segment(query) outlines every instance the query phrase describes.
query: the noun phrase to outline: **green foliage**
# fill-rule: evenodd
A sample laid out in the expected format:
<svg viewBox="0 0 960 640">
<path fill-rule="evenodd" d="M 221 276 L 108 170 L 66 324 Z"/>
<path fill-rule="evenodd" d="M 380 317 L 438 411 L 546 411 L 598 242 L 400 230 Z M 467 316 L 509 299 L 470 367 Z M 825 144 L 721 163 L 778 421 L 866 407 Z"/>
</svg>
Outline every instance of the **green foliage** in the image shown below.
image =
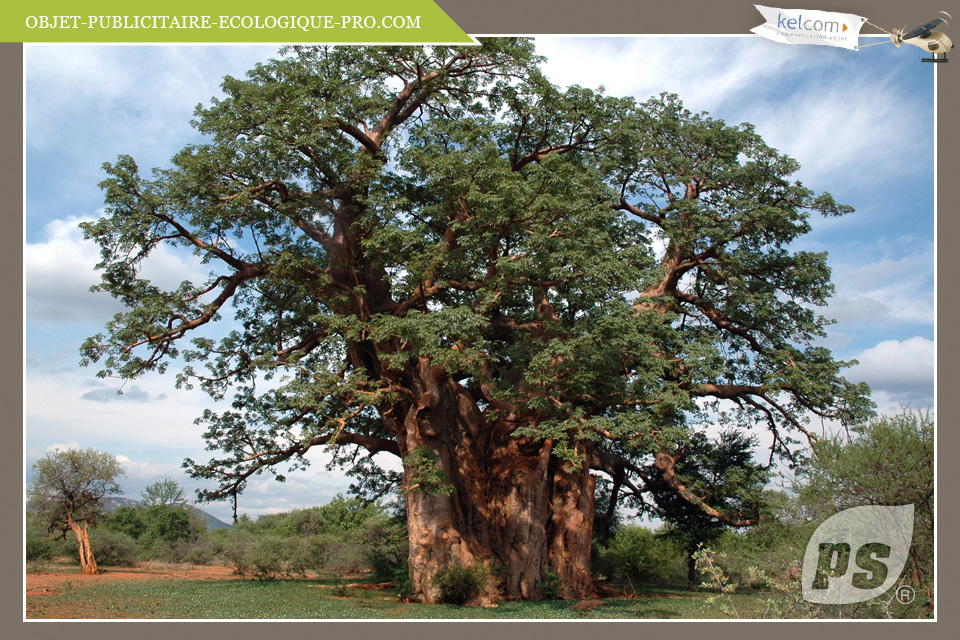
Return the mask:
<svg viewBox="0 0 960 640">
<path fill-rule="evenodd" d="M 597 545 L 594 571 L 629 591 L 635 591 L 639 586 L 681 584 L 684 579 L 684 549 L 671 539 L 638 525 L 624 525 L 619 528 L 607 546 Z"/>
<path fill-rule="evenodd" d="M 255 520 L 241 518 L 236 528 L 258 534 L 269 533 L 283 537 L 298 536 L 308 536 L 323 533 L 334 533 L 351 534 L 362 529 L 367 521 L 378 516 L 384 512 L 383 506 L 357 498 L 348 498 L 338 494 L 328 503 L 321 506 L 274 514 L 261 515 Z"/>
<path fill-rule="evenodd" d="M 163 544 L 172 544 L 180 541 L 195 539 L 205 529 L 198 518 L 185 509 L 176 507 L 153 506 L 146 508 L 144 514 L 145 530 L 140 539 L 147 546 Z"/>
<path fill-rule="evenodd" d="M 485 587 L 488 576 L 488 572 L 485 566 L 479 563 L 471 565 L 455 562 L 436 574 L 433 579 L 434 584 L 440 591 L 440 601 L 449 604 L 462 605 L 479 596 Z"/>
<path fill-rule="evenodd" d="M 105 497 L 121 492 L 118 481 L 125 473 L 116 458 L 111 454 L 91 449 L 81 450 L 63 450 L 51 452 L 36 462 L 33 467 L 33 476 L 27 490 L 27 510 L 41 518 L 45 526 L 58 537 L 65 537 L 70 528 L 71 521 L 81 525 L 94 525 L 101 520 L 105 511 Z"/>
<path fill-rule="evenodd" d="M 215 542 L 217 554 L 240 575 L 254 575 L 260 578 L 303 575 L 310 571 L 326 570 L 342 576 L 370 569 L 378 581 L 398 581 L 406 579 L 405 525 L 386 515 L 381 505 L 368 503 L 356 498 L 348 499 L 338 495 L 330 503 L 318 507 L 262 516 L 256 519 L 241 518 L 234 529 L 213 531 L 210 537 Z"/>
<path fill-rule="evenodd" d="M 25 554 L 27 562 L 48 559 L 56 556 L 55 541 L 51 540 L 43 520 L 38 515 L 27 512 L 25 516 Z"/>
<path fill-rule="evenodd" d="M 416 447 L 403 461 L 405 468 L 410 470 L 409 484 L 403 488 L 407 491 L 422 491 L 429 494 L 438 495 L 451 495 L 455 490 L 440 467 L 439 462 L 439 457 L 436 452 L 425 446 Z"/>
<path fill-rule="evenodd" d="M 692 555 L 700 546 L 715 541 L 734 523 L 755 523 L 760 520 L 764 487 L 769 478 L 768 470 L 753 459 L 754 438 L 734 431 L 722 431 L 716 442 L 710 440 L 702 433 L 695 433 L 674 446 L 676 480 L 686 487 L 688 496 L 683 496 L 674 488 L 669 486 L 659 473 L 655 462 L 650 463 L 647 468 L 651 481 L 648 488 L 654 499 L 652 503 L 644 505 L 644 511 L 664 521 L 665 525 L 662 535 L 670 538 L 686 551 L 688 566 L 688 582 L 691 587 L 696 583 L 695 560 Z M 721 514 L 720 518 L 704 512 L 700 507 L 700 501 Z"/>
<path fill-rule="evenodd" d="M 49 540 L 45 537 L 36 535 L 28 532 L 26 537 L 25 548 L 25 554 L 27 562 L 49 559 L 53 557 L 53 549 Z"/>
<path fill-rule="evenodd" d="M 91 545 L 94 550 L 95 559 L 98 565 L 106 566 L 129 567 L 135 566 L 140 559 L 136 543 L 132 538 L 121 533 L 100 527 L 91 532 Z"/>
<path fill-rule="evenodd" d="M 375 579 L 382 582 L 395 581 L 400 585 L 409 580 L 408 571 L 408 547 L 406 539 L 407 530 L 403 521 L 383 515 L 372 517 L 364 523 L 360 538 L 365 547 L 363 553 L 366 564 L 371 569 Z"/>
<path fill-rule="evenodd" d="M 141 560 L 141 554 L 135 541 L 129 535 L 104 527 L 98 527 L 90 530 L 90 538 L 95 560 L 99 566 L 133 567 Z M 64 549 L 68 555 L 75 557 L 79 563 L 79 544 L 75 538 L 70 537 L 65 540 Z"/>
<path fill-rule="evenodd" d="M 104 527 L 123 534 L 136 541 L 140 553 L 147 558 L 181 562 L 185 555 L 194 554 L 198 558 L 203 558 L 204 554 L 199 549 L 191 550 L 191 546 L 200 539 L 206 528 L 201 516 L 196 512 L 177 506 L 137 506 L 121 505 L 108 514 L 103 523 Z"/>
<path fill-rule="evenodd" d="M 933 570 L 934 501 L 934 419 L 930 412 L 904 409 L 897 415 L 879 417 L 864 424 L 851 427 L 852 437 L 841 434 L 817 443 L 814 455 L 797 474 L 797 488 L 800 500 L 812 518 L 820 521 L 841 510 L 864 505 L 915 505 L 913 540 L 907 566 L 907 575 L 920 586 L 932 590 Z"/>
<path fill-rule="evenodd" d="M 323 557 L 323 567 L 343 577 L 349 574 L 357 573 L 366 566 L 364 545 L 356 540 L 339 538 L 328 542 Z"/>
<path fill-rule="evenodd" d="M 221 556 L 237 575 L 246 575 L 252 568 L 252 562 L 250 558 L 250 551 L 256 539 L 254 535 L 242 530 L 231 529 L 219 534 L 218 540 Z"/>
<path fill-rule="evenodd" d="M 441 372 L 466 390 L 490 427 L 507 414 L 528 416 L 514 434 L 553 442 L 553 455 L 581 466 L 586 441 L 638 463 L 659 452 L 653 433 L 675 443 L 687 441 L 707 413 L 700 398 L 734 398 L 734 409 L 712 407 L 740 428 L 766 423 L 775 434 L 774 452 L 787 454 L 809 413 L 850 422 L 869 414 L 868 388 L 842 379 L 844 365 L 815 343 L 830 322 L 814 312 L 833 293 L 825 254 L 788 249 L 811 228 L 810 214 L 843 215 L 850 209 L 791 180 L 799 164 L 766 145 L 750 125 L 733 125 L 687 110 L 677 96 L 665 94 L 642 103 L 577 87 L 562 90 L 546 82 L 529 39 L 496 38 L 474 47 L 293 47 L 249 72 L 246 79 L 225 78 L 222 96 L 197 109 L 195 126 L 206 139 L 177 153 L 170 168 L 145 175 L 129 155 L 104 165 L 105 213 L 82 229 L 101 249 L 99 290 L 110 293 L 128 307 L 81 347 L 84 364 L 101 363 L 100 374 L 133 378 L 185 359 L 178 385 L 198 384 L 218 401 L 232 392 L 234 408 L 200 417 L 214 459 L 186 462 L 192 476 L 220 483 L 201 497 L 215 500 L 241 492 L 250 476 L 288 464 L 295 470 L 308 464 L 302 454 L 317 443 L 378 448 L 395 435 L 382 421 L 426 409 L 428 392 L 412 380 L 419 363 Z M 210 265 L 209 276 L 165 291 L 140 276 L 142 265 L 160 246 L 192 251 Z M 420 489 L 447 493 L 455 490 L 423 449 L 408 456 Z M 221 336 L 204 333 L 229 303 L 238 326 Z"/>
<path fill-rule="evenodd" d="M 788 576 L 798 576 L 806 544 L 818 524 L 811 520 L 796 496 L 780 491 L 768 490 L 764 492 L 762 520 L 754 526 L 741 531 L 727 531 L 711 544 L 712 549 L 724 555 L 721 564 L 723 570 L 736 582 L 752 588 L 769 588 L 774 580 L 784 580 Z"/>
<path fill-rule="evenodd" d="M 158 506 L 162 507 L 167 506 L 183 506 L 187 501 L 183 490 L 178 483 L 171 478 L 167 477 L 162 480 L 148 486 L 141 492 L 141 505 L 148 507 Z"/>
<path fill-rule="evenodd" d="M 209 536 L 202 536 L 195 539 L 189 540 L 183 540 L 173 543 L 170 548 L 169 555 L 170 559 L 175 562 L 183 562 L 196 565 L 207 565 L 213 563 L 217 557 L 217 545 Z"/>
<path fill-rule="evenodd" d="M 730 580 L 723 570 L 721 564 L 726 557 L 724 553 L 711 550 L 700 545 L 692 556 L 696 564 L 696 569 L 704 578 L 700 586 L 704 588 L 713 590 L 718 594 L 707 599 L 708 604 L 714 604 L 719 600 L 726 617 L 740 618 L 740 615 L 730 595 L 736 592 L 738 584 Z"/>
<path fill-rule="evenodd" d="M 554 600 L 559 599 L 562 585 L 558 574 L 553 570 L 548 568 L 545 572 L 542 580 L 540 584 L 540 590 L 542 597 L 546 600 Z"/>
<path fill-rule="evenodd" d="M 125 505 L 120 505 L 107 514 L 103 522 L 103 526 L 125 534 L 136 540 L 140 539 L 144 534 L 147 528 L 145 516 L 145 509 L 139 506 Z"/>
<path fill-rule="evenodd" d="M 284 554 L 283 542 L 280 538 L 272 536 L 258 536 L 248 550 L 249 562 L 255 575 L 260 579 L 271 578 L 284 572 L 283 558 Z"/>
</svg>

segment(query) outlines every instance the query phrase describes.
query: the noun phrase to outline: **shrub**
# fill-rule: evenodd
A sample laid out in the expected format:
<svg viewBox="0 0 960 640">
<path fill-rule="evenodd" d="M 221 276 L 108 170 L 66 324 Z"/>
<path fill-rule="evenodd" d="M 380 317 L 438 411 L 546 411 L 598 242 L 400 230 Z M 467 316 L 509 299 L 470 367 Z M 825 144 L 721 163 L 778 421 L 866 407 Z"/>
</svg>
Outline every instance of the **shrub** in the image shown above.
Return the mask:
<svg viewBox="0 0 960 640">
<path fill-rule="evenodd" d="M 252 570 L 251 548 L 256 538 L 248 532 L 239 530 L 232 530 L 220 536 L 221 557 L 233 570 L 236 575 L 246 575 Z"/>
<path fill-rule="evenodd" d="M 323 567 L 342 576 L 351 573 L 355 573 L 366 567 L 363 546 L 354 540 L 346 539 L 340 539 L 330 542 L 326 547 L 323 559 Z"/>
<path fill-rule="evenodd" d="M 437 573 L 433 580 L 434 584 L 440 589 L 440 601 L 444 603 L 461 605 L 479 596 L 483 589 L 487 579 L 487 568 L 481 564 L 467 565 L 458 562 L 451 565 L 446 569 Z"/>
<path fill-rule="evenodd" d="M 272 578 L 284 572 L 284 563 L 282 538 L 275 536 L 257 538 L 249 548 L 249 560 L 255 575 L 261 579 Z"/>
<path fill-rule="evenodd" d="M 49 539 L 42 537 L 33 536 L 28 533 L 26 540 L 26 544 L 25 553 L 27 561 L 35 561 L 49 559 L 53 556 L 53 549 Z"/>
<path fill-rule="evenodd" d="M 364 523 L 361 532 L 361 539 L 364 544 L 363 558 L 372 571 L 375 579 L 380 582 L 391 581 L 402 581 L 408 574 L 408 545 L 406 541 L 406 528 L 403 523 L 399 523 L 396 519 L 381 515 L 372 518 Z"/>
<path fill-rule="evenodd" d="M 104 528 L 98 528 L 91 531 L 90 538 L 95 560 L 98 565 L 124 567 L 135 566 L 140 559 L 136 543 L 130 536 L 116 531 Z"/>
<path fill-rule="evenodd" d="M 297 575 L 304 576 L 308 570 L 317 570 L 323 567 L 324 559 L 324 554 L 327 548 L 327 542 L 319 536 L 311 536 L 306 538 L 289 538 L 282 540 L 282 550 L 284 566 L 284 572 L 288 575 Z"/>
<path fill-rule="evenodd" d="M 642 526 L 621 526 L 607 548 L 598 549 L 597 570 L 616 583 L 632 588 L 644 584 L 680 584 L 685 581 L 684 554 L 677 544 Z"/>
<path fill-rule="evenodd" d="M 551 600 L 559 599 L 560 595 L 560 588 L 561 584 L 559 575 L 553 570 L 548 568 L 545 573 L 540 585 L 541 593 L 544 599 Z"/>
<path fill-rule="evenodd" d="M 217 553 L 217 546 L 211 539 L 205 536 L 202 536 L 194 540 L 175 542 L 169 549 L 170 560 L 173 562 L 185 562 L 197 565 L 206 565 L 211 563 L 214 559 Z"/>
</svg>

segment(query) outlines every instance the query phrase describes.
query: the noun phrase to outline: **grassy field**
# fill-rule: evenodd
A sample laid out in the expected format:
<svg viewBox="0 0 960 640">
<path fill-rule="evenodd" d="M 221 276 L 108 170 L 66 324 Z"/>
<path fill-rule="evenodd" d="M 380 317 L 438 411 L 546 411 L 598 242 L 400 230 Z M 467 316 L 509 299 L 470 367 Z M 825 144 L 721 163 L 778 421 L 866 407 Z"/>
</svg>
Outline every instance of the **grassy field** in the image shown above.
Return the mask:
<svg viewBox="0 0 960 640">
<path fill-rule="evenodd" d="M 247 619 L 480 619 L 485 618 L 532 619 L 683 619 L 732 617 L 733 607 L 740 618 L 761 618 L 767 615 L 768 594 L 760 592 L 718 598 L 709 593 L 672 589 L 646 589 L 630 598 L 622 597 L 576 603 L 567 601 L 503 602 L 491 609 L 448 605 L 405 604 L 389 589 L 345 588 L 333 578 L 259 580 L 230 578 L 194 578 L 162 573 L 139 575 L 134 579 L 120 579 L 116 573 L 107 572 L 103 578 L 82 576 L 70 565 L 57 565 L 27 570 L 27 618 Z"/>
</svg>

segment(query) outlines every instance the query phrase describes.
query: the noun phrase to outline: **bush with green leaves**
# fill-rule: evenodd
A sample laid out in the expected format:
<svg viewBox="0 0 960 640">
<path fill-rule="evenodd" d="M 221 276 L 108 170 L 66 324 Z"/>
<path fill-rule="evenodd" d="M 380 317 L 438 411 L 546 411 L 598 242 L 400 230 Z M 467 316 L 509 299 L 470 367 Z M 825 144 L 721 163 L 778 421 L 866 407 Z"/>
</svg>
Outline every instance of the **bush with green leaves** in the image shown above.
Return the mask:
<svg viewBox="0 0 960 640">
<path fill-rule="evenodd" d="M 757 588 L 768 588 L 772 581 L 796 574 L 801 566 L 806 545 L 817 523 L 807 519 L 797 498 L 784 492 L 769 490 L 765 493 L 764 518 L 754 526 L 741 531 L 729 531 L 713 542 L 712 549 L 723 555 L 717 561 L 731 578 L 742 585 Z"/>
<path fill-rule="evenodd" d="M 369 502 L 357 497 L 347 498 L 338 494 L 327 504 L 306 509 L 300 509 L 282 513 L 262 515 L 255 519 L 241 518 L 237 523 L 236 528 L 259 534 L 269 534 L 281 536 L 307 536 L 325 533 L 345 534 L 359 531 L 369 519 L 384 514 L 385 508 L 381 505 Z"/>
<path fill-rule="evenodd" d="M 47 560 L 55 556 L 59 547 L 51 537 L 41 518 L 28 512 L 25 518 L 25 554 L 27 562 Z"/>
<path fill-rule="evenodd" d="M 217 552 L 238 573 L 255 573 L 263 577 L 270 575 L 303 575 L 308 571 L 328 570 L 342 577 L 372 568 L 374 578 L 380 581 L 401 581 L 408 578 L 406 561 L 407 553 L 405 524 L 395 517 L 387 515 L 384 506 L 358 498 L 347 498 L 339 495 L 326 505 L 276 514 L 263 515 L 256 519 L 241 517 L 231 531 L 216 531 L 211 534 L 217 546 Z"/>
<path fill-rule="evenodd" d="M 173 562 L 182 562 L 197 565 L 207 565 L 212 563 L 216 559 L 218 550 L 217 544 L 209 537 L 205 535 L 191 540 L 184 540 L 173 543 L 168 550 L 168 559 Z"/>
<path fill-rule="evenodd" d="M 206 530 L 206 526 L 200 514 L 193 510 L 178 506 L 153 506 L 147 507 L 122 505 L 109 514 L 104 522 L 104 527 L 124 534 L 135 540 L 142 556 L 146 558 L 174 562 L 182 562 L 190 543 L 197 541 Z"/>
<path fill-rule="evenodd" d="M 246 575 L 252 570 L 251 549 L 256 540 L 254 534 L 241 529 L 224 530 L 216 537 L 220 556 L 226 564 L 232 568 L 236 575 Z"/>
<path fill-rule="evenodd" d="M 365 521 L 360 533 L 360 539 L 364 545 L 363 555 L 367 566 L 372 570 L 374 578 L 380 582 L 393 581 L 400 582 L 408 578 L 408 548 L 406 538 L 406 523 L 382 514 Z"/>
<path fill-rule="evenodd" d="M 331 541 L 325 550 L 323 558 L 323 567 L 337 574 L 342 578 L 350 574 L 357 573 L 367 567 L 364 555 L 365 547 L 357 540 L 345 538 Z"/>
<path fill-rule="evenodd" d="M 934 560 L 934 418 L 930 411 L 904 409 L 898 415 L 878 417 L 864 424 L 851 427 L 849 435 L 845 433 L 818 442 L 814 449 L 815 453 L 797 475 L 797 488 L 800 500 L 811 516 L 820 521 L 844 509 L 866 505 L 914 505 L 914 530 L 906 571 L 909 579 L 932 596 Z"/>
<path fill-rule="evenodd" d="M 673 585 L 682 584 L 685 580 L 685 556 L 682 548 L 674 540 L 638 525 L 623 525 L 617 529 L 608 546 L 596 548 L 595 572 L 608 578 L 611 582 L 627 589 L 634 589 L 642 585 Z"/>
<path fill-rule="evenodd" d="M 36 535 L 28 532 L 26 537 L 25 548 L 25 554 L 27 562 L 47 560 L 53 557 L 53 547 L 49 538 Z"/>
<path fill-rule="evenodd" d="M 250 565 L 255 576 L 261 579 L 265 579 L 277 577 L 285 573 L 283 539 L 276 536 L 259 536 L 248 549 Z"/>
<path fill-rule="evenodd" d="M 90 539 L 97 565 L 120 567 L 133 567 L 142 559 L 136 543 L 131 537 L 121 532 L 105 527 L 97 527 L 90 530 Z M 76 540 L 67 537 L 66 550 L 70 556 L 79 555 L 79 546 Z"/>
<path fill-rule="evenodd" d="M 128 536 L 105 528 L 96 528 L 91 535 L 95 557 L 98 564 L 104 566 L 127 567 L 135 566 L 141 558 L 134 540 Z"/>
<path fill-rule="evenodd" d="M 446 569 L 437 573 L 433 579 L 435 586 L 440 590 L 440 599 L 442 603 L 462 605 L 476 598 L 482 593 L 488 577 L 488 572 L 485 566 L 481 564 L 469 565 L 457 562 L 452 564 Z"/>
<path fill-rule="evenodd" d="M 547 600 L 555 600 L 560 598 L 560 593 L 561 585 L 559 575 L 551 569 L 547 569 L 543 579 L 540 584 L 540 589 L 542 597 Z"/>
</svg>

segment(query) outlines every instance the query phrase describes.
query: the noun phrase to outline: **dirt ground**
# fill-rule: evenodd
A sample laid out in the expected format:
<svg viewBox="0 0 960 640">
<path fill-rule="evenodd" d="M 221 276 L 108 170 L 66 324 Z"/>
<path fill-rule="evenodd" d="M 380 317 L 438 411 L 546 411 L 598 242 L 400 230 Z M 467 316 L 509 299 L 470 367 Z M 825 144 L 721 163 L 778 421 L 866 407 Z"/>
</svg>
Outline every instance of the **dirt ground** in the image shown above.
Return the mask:
<svg viewBox="0 0 960 640">
<path fill-rule="evenodd" d="M 72 607 L 63 608 L 52 604 L 44 597 L 62 592 L 65 588 L 79 589 L 98 584 L 147 580 L 221 580 L 238 578 L 229 567 L 219 566 L 206 566 L 153 563 L 142 563 L 136 567 L 128 568 L 105 568 L 100 575 L 85 575 L 79 572 L 79 567 L 74 567 L 64 561 L 50 564 L 40 569 L 28 571 L 25 575 L 26 618 L 65 618 L 88 617 L 85 612 L 77 611 Z"/>
</svg>

